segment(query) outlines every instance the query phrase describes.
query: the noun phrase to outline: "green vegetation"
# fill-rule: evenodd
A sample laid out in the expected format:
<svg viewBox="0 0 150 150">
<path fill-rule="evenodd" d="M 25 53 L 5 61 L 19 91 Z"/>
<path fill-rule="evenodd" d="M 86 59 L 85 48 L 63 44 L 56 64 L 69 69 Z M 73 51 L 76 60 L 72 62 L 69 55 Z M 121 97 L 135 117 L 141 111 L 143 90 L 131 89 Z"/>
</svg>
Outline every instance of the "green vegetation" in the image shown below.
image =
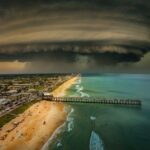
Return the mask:
<svg viewBox="0 0 150 150">
<path fill-rule="evenodd" d="M 35 86 L 34 89 L 37 90 L 43 90 L 45 88 L 42 86 Z"/>
<path fill-rule="evenodd" d="M 8 122 L 15 118 L 16 118 L 16 116 L 22 113 L 32 105 L 38 101 L 34 101 L 23 105 L 18 108 L 17 108 L 9 113 L 1 117 L 0 118 L 0 127 L 1 127 L 7 123 Z"/>
</svg>

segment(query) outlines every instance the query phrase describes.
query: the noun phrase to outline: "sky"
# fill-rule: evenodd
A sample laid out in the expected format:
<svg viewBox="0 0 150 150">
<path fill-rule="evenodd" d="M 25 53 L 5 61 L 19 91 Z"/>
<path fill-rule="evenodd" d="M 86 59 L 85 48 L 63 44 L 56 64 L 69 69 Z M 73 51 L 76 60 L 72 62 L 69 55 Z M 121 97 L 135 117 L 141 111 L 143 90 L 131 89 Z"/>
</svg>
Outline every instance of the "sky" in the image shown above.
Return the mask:
<svg viewBox="0 0 150 150">
<path fill-rule="evenodd" d="M 0 0 L 0 74 L 13 73 L 51 73 L 74 72 L 93 73 L 97 72 L 104 73 L 102 72 L 121 73 L 150 73 L 150 1 L 148 0 L 12 0 Z"/>
</svg>

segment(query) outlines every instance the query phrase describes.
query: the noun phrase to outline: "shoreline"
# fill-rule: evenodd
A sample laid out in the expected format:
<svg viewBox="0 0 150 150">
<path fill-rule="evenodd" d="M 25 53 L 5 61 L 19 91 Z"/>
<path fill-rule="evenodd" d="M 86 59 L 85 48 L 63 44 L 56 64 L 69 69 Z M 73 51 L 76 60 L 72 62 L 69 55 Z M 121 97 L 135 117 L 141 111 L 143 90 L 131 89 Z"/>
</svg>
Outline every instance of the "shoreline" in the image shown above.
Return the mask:
<svg viewBox="0 0 150 150">
<path fill-rule="evenodd" d="M 78 78 L 78 76 L 74 77 L 73 77 L 62 84 L 57 88 L 56 89 L 52 91 L 52 95 L 55 97 L 62 97 L 66 95 L 66 91 L 73 85 Z"/>
<path fill-rule="evenodd" d="M 14 119 L 9 122 L 5 125 L 4 125 L 0 131 L 0 149 L 5 150 L 9 150 L 13 149 L 18 150 L 36 149 L 36 150 L 40 149 L 47 143 L 49 139 L 52 139 L 53 135 L 57 130 L 59 128 L 65 123 L 67 116 L 67 112 L 65 111 L 65 107 L 63 103 L 54 103 L 47 101 L 43 100 L 34 104 L 23 113 L 19 115 Z M 66 90 L 70 88 L 78 78 L 78 76 L 74 77 L 73 77 L 65 82 L 53 91 L 51 93 L 55 96 L 65 96 Z M 4 137 L 3 141 L 2 137 Z"/>
<path fill-rule="evenodd" d="M 64 121 L 64 123 L 57 127 L 52 134 L 45 144 L 42 146 L 41 150 L 48 150 L 49 146 L 53 140 L 53 139 L 57 137 L 57 134 L 61 133 L 61 129 L 65 127 L 66 123 Z"/>
</svg>

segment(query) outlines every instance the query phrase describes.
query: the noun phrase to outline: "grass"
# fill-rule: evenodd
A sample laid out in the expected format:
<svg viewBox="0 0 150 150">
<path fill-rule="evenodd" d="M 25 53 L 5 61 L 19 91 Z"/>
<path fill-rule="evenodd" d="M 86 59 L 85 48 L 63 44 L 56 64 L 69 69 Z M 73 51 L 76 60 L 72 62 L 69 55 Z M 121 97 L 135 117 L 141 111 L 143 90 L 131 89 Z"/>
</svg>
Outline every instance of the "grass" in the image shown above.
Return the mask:
<svg viewBox="0 0 150 150">
<path fill-rule="evenodd" d="M 45 88 L 42 86 L 37 86 L 33 89 L 38 90 L 43 90 Z"/>
<path fill-rule="evenodd" d="M 33 101 L 28 103 L 27 103 L 19 107 L 7 114 L 1 117 L 0 118 L 0 128 L 7 123 L 13 119 L 17 117 L 16 116 L 22 113 L 32 105 L 38 101 Z"/>
</svg>

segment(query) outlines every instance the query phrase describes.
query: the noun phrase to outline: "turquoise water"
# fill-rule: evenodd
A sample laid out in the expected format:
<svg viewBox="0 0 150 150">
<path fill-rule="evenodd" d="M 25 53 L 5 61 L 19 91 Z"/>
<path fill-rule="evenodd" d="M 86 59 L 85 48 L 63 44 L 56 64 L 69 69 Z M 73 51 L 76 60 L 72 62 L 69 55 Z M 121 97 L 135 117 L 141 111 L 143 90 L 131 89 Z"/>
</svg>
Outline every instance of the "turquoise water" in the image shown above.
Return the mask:
<svg viewBox="0 0 150 150">
<path fill-rule="evenodd" d="M 135 98 L 143 100 L 142 107 L 125 106 L 113 105 L 91 104 L 69 104 L 71 108 L 71 112 L 67 119 L 66 126 L 63 128 L 61 133 L 57 135 L 57 136 L 49 147 L 49 149 L 54 150 L 89 150 L 89 141 L 92 129 L 90 117 L 95 115 L 96 119 L 95 124 L 95 129 L 97 133 L 103 141 L 105 150 L 150 150 L 150 75 L 139 75 L 117 74 L 101 74 L 103 75 L 91 76 L 82 76 L 80 80 L 74 85 L 70 89 L 67 94 L 67 96 L 98 96 L 112 98 Z"/>
</svg>

